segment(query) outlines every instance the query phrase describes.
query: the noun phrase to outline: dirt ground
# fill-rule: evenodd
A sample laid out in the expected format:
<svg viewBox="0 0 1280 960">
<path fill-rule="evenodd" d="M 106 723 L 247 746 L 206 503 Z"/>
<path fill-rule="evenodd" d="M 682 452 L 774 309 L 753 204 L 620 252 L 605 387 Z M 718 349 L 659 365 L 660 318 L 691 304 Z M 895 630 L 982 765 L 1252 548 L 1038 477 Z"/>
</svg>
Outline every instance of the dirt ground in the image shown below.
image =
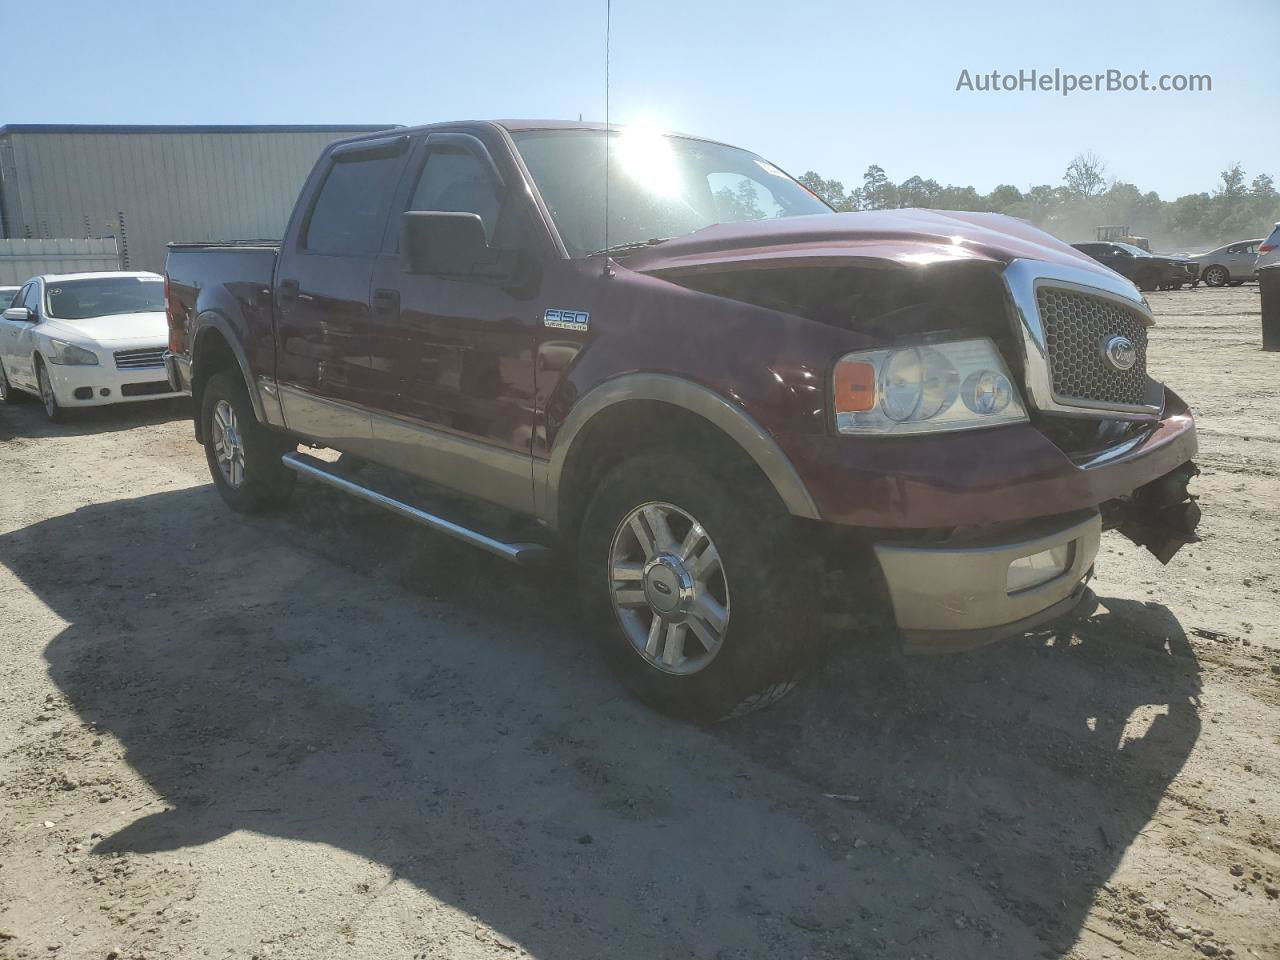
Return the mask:
<svg viewBox="0 0 1280 960">
<path fill-rule="evenodd" d="M 896 660 L 845 649 L 776 708 L 705 730 L 660 718 L 623 695 L 579 636 L 557 574 L 527 574 L 313 485 L 282 516 L 245 520 L 219 505 L 187 423 L 172 405 L 99 410 L 50 428 L 35 402 L 0 409 L 0 957 L 91 958 L 705 958 L 1280 957 L 1280 355 L 1261 353 L 1257 286 L 1154 294 L 1153 370 L 1188 398 L 1200 420 L 1204 539 L 1166 567 L 1110 534 L 1099 561 L 1099 613 L 1072 633 L 1035 636 L 951 658 Z"/>
</svg>

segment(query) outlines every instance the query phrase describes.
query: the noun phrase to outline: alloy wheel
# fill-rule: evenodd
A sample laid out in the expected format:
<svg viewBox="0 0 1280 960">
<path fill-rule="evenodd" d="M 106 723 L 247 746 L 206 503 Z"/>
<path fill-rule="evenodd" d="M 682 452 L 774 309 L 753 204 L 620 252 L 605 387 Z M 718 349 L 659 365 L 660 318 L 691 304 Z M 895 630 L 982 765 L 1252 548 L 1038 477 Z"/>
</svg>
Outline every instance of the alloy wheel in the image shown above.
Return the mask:
<svg viewBox="0 0 1280 960">
<path fill-rule="evenodd" d="M 57 416 L 57 402 L 47 372 L 42 363 L 38 368 L 38 383 L 40 395 L 45 408 L 46 413 L 51 420 Z"/>
<path fill-rule="evenodd" d="M 244 448 L 236 414 L 229 402 L 221 398 L 214 406 L 212 413 L 211 436 L 215 459 L 225 481 L 232 489 L 238 489 L 244 481 Z"/>
<path fill-rule="evenodd" d="M 633 648 L 648 664 L 663 672 L 680 675 L 695 674 L 709 665 L 721 649 L 730 619 L 730 601 L 727 580 L 719 551 L 701 524 L 685 510 L 666 502 L 648 502 L 633 509 L 617 528 L 610 547 L 609 584 L 615 614 Z"/>
</svg>

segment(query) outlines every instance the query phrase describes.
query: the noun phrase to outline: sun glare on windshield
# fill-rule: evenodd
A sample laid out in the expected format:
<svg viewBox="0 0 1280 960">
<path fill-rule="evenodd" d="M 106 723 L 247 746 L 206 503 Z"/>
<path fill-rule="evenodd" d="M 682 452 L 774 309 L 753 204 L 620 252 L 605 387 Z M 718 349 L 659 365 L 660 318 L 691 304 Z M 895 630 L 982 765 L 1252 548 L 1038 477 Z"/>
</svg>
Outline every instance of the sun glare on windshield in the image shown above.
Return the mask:
<svg viewBox="0 0 1280 960">
<path fill-rule="evenodd" d="M 656 195 L 669 198 L 679 197 L 682 192 L 682 180 L 680 168 L 675 157 L 670 139 L 654 128 L 641 126 L 626 128 L 616 140 L 615 151 L 624 173 L 645 190 Z"/>
</svg>

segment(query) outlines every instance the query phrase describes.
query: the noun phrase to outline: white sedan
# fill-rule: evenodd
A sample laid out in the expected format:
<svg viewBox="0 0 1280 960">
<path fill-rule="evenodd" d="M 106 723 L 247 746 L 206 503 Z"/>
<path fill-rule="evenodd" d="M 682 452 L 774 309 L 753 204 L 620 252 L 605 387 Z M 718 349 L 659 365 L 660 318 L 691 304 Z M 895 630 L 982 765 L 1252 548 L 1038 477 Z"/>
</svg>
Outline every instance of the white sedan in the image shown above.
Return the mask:
<svg viewBox="0 0 1280 960">
<path fill-rule="evenodd" d="M 179 396 L 170 388 L 162 359 L 168 341 L 162 277 L 152 273 L 112 272 L 38 276 L 28 281 L 0 316 L 0 397 L 11 403 L 16 389 L 40 396 L 50 420 L 59 421 L 65 409 Z"/>
</svg>

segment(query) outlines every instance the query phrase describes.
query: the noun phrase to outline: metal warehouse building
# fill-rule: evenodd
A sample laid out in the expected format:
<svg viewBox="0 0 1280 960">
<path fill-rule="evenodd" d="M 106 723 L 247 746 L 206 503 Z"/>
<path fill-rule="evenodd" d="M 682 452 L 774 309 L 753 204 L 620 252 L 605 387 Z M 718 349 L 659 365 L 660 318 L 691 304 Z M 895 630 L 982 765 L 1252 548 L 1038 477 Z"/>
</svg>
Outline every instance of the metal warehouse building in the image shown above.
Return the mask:
<svg viewBox="0 0 1280 960">
<path fill-rule="evenodd" d="M 126 126 L 18 125 L 0 126 L 0 240 L 115 238 L 121 268 L 161 270 L 167 242 L 249 238 L 280 238 L 298 191 L 323 147 L 334 140 L 360 132 L 387 129 L 391 124 L 321 126 Z M 22 272 L 21 264 L 9 263 L 7 272 Z M 10 250 L 22 249 L 23 244 L 8 244 Z"/>
</svg>

